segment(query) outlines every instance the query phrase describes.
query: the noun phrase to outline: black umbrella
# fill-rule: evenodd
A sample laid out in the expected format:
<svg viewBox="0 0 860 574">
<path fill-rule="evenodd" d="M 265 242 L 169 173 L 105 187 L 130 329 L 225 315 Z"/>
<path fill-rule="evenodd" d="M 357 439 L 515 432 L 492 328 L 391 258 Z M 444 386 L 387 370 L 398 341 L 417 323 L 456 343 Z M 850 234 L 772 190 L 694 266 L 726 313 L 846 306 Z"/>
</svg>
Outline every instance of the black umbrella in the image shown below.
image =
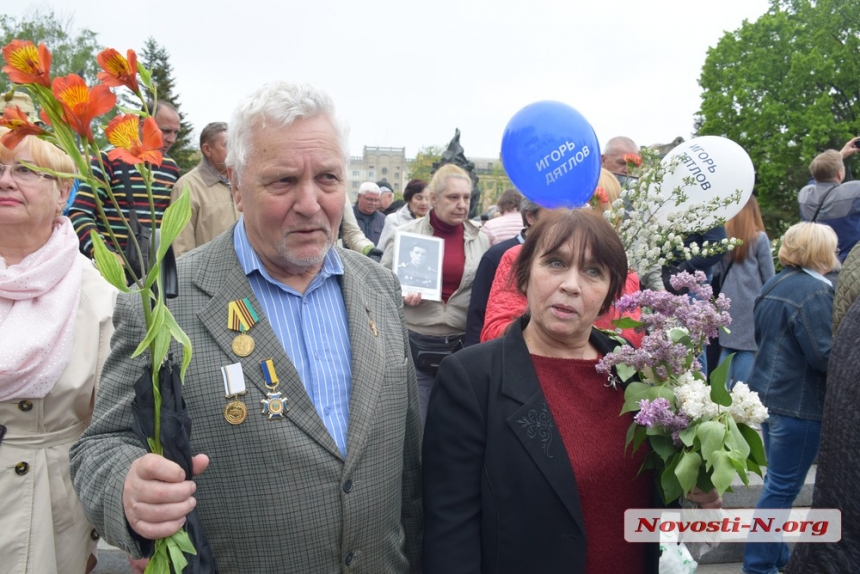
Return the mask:
<svg viewBox="0 0 860 574">
<path fill-rule="evenodd" d="M 171 353 L 159 369 L 159 384 L 162 401 L 161 408 L 161 427 L 160 432 L 163 454 L 167 459 L 177 463 L 185 472 L 187 479 L 192 479 L 192 457 L 190 445 L 191 423 L 182 394 L 182 386 L 179 367 L 175 364 Z M 132 430 L 148 449 L 148 438 L 154 436 L 154 395 L 150 369 L 146 368 L 144 373 L 134 385 L 135 397 L 132 404 L 133 414 Z M 197 555 L 184 554 L 189 563 L 184 572 L 188 574 L 204 574 L 217 573 L 214 553 L 204 533 L 201 519 L 195 507 L 187 516 L 184 527 L 197 552 Z"/>
</svg>

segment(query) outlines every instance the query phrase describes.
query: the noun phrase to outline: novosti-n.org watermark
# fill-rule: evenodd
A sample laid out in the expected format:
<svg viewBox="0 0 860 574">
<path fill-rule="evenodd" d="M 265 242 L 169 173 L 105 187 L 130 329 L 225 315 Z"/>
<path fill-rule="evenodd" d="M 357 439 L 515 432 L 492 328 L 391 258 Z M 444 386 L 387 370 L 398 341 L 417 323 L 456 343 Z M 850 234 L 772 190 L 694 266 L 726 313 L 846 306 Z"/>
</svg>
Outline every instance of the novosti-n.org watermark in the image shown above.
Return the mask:
<svg viewBox="0 0 860 574">
<path fill-rule="evenodd" d="M 838 542 L 841 538 L 841 512 L 837 509 L 814 509 L 804 508 L 782 509 L 747 509 L 710 510 L 696 509 L 632 509 L 625 511 L 625 539 L 629 542 L 657 542 L 669 538 L 684 542 L 767 542 L 782 541 L 788 543 L 827 543 Z"/>
</svg>

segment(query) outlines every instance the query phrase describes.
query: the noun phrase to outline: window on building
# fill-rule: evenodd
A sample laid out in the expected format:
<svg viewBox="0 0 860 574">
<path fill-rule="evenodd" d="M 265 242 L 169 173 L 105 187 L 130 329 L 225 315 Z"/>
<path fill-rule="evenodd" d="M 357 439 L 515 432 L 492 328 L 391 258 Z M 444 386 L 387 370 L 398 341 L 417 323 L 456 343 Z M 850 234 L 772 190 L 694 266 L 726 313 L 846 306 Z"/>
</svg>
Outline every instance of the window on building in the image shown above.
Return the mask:
<svg viewBox="0 0 860 574">
<path fill-rule="evenodd" d="M 352 175 L 356 177 L 361 175 L 359 170 L 354 170 L 352 173 Z"/>
<path fill-rule="evenodd" d="M 372 165 L 368 166 L 369 171 L 370 170 L 372 170 L 375 168 L 373 167 L 375 166 Z"/>
<path fill-rule="evenodd" d="M 373 171 L 368 171 L 368 179 L 372 179 L 371 180 L 375 178 L 375 172 Z"/>
<path fill-rule="evenodd" d="M 352 182 L 352 187 L 354 188 L 358 188 L 359 186 L 359 182 L 355 181 Z"/>
<path fill-rule="evenodd" d="M 389 172 L 388 171 L 387 167 L 383 167 L 382 169 L 381 167 L 381 172 L 384 176 L 385 175 Z"/>
<path fill-rule="evenodd" d="M 400 187 L 400 185 L 399 183 L 395 183 L 394 185 L 395 191 L 399 191 Z"/>
<path fill-rule="evenodd" d="M 401 178 L 400 177 L 400 174 L 396 172 L 394 174 L 394 178 L 397 179 Z"/>
</svg>

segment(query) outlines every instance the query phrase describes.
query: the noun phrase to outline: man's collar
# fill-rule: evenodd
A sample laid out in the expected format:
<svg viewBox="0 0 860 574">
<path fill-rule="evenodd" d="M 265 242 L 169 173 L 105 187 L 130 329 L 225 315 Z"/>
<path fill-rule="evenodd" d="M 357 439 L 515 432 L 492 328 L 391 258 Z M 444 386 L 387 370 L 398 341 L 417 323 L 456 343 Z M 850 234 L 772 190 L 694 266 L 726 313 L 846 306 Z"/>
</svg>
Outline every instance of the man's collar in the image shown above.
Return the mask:
<svg viewBox="0 0 860 574">
<path fill-rule="evenodd" d="M 209 187 L 213 186 L 220 182 L 230 187 L 229 179 L 219 173 L 211 164 L 205 156 L 204 156 L 198 166 L 198 170 L 204 183 Z"/>
<path fill-rule="evenodd" d="M 240 217 L 234 232 L 234 247 L 241 266 L 246 276 L 251 276 L 256 270 L 268 282 L 283 288 L 285 284 L 271 277 L 257 254 L 249 242 L 244 224 L 244 218 Z M 343 262 L 333 245 L 327 252 L 322 267 L 309 286 L 308 291 L 320 284 L 324 280 L 333 275 L 343 275 L 344 271 Z"/>
</svg>

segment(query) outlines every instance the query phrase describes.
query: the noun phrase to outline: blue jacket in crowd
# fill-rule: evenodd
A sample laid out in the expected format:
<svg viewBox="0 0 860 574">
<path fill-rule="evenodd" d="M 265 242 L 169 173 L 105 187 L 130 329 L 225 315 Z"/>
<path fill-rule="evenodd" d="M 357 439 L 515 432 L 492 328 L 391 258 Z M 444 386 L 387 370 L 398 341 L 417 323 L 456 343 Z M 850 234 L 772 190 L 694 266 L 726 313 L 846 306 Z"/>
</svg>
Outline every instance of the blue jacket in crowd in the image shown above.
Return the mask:
<svg viewBox="0 0 860 574">
<path fill-rule="evenodd" d="M 754 311 L 755 333 L 758 350 L 750 379 L 750 388 L 758 393 L 763 403 L 771 413 L 803 419 L 820 421 L 822 417 L 827 366 L 832 340 L 832 313 L 834 290 L 832 286 L 796 267 L 787 267 L 763 286 L 761 295 L 757 298 Z"/>
</svg>

